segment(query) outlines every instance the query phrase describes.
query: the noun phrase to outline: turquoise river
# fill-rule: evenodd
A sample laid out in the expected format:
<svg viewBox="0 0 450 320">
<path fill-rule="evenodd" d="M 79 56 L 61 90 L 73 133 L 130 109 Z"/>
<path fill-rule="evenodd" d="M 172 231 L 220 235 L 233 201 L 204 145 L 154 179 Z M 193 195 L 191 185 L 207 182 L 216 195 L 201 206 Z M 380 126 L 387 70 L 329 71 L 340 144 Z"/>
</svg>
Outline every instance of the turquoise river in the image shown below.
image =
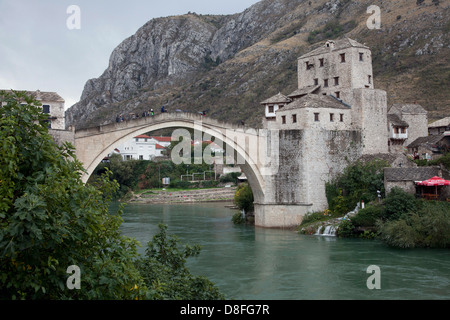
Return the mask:
<svg viewBox="0 0 450 320">
<path fill-rule="evenodd" d="M 131 204 L 126 205 L 123 217 L 122 233 L 141 242 L 140 252 L 144 253 L 146 244 L 158 230 L 158 223 L 167 224 L 169 233 L 177 236 L 185 243 L 202 245 L 202 250 L 199 256 L 188 259 L 188 265 L 192 273 L 205 276 L 215 283 L 228 299 L 259 300 L 285 300 L 320 299 L 324 300 L 365 299 L 394 299 L 407 300 L 420 299 L 435 300 L 450 299 L 450 250 L 440 249 L 410 249 L 406 250 L 390 248 L 377 240 L 347 239 L 333 237 L 301 235 L 294 231 L 261 228 L 244 225 L 234 225 L 230 219 L 236 211 L 225 207 L 226 203 L 203 203 L 177 205 Z M 380 288 L 369 289 L 368 283 L 380 283 Z M 379 272 L 368 270 L 369 266 L 378 266 Z"/>
</svg>

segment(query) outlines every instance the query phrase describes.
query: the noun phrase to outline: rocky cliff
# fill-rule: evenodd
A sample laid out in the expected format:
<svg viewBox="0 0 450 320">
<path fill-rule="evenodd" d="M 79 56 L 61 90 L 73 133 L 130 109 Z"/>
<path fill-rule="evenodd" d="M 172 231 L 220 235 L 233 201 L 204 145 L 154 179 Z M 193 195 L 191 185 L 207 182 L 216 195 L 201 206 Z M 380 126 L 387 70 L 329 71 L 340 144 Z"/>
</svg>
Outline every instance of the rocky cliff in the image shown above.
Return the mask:
<svg viewBox="0 0 450 320">
<path fill-rule="evenodd" d="M 153 108 L 157 110 L 163 104 L 171 111 L 177 109 L 193 112 L 207 110 L 209 116 L 232 122 L 244 120 L 250 125 L 259 126 L 263 111 L 259 102 L 280 91 L 286 94 L 294 90 L 297 83 L 296 62 L 298 56 L 322 44 L 323 40 L 347 36 L 367 45 L 372 48 L 375 86 L 388 92 L 389 103 L 418 102 L 428 110 L 430 119 L 448 115 L 450 107 L 450 95 L 447 89 L 450 83 L 449 50 L 449 1 L 429 0 L 418 0 L 378 1 L 377 5 L 381 8 L 381 29 L 369 30 L 365 24 L 370 15 L 365 11 L 374 1 L 322 0 L 316 1 L 294 0 L 263 0 L 239 14 L 220 16 L 190 14 L 154 19 L 146 23 L 132 36 L 125 40 L 112 52 L 107 70 L 100 77 L 87 81 L 80 101 L 66 112 L 66 123 L 80 128 L 111 122 L 118 113 L 141 112 Z"/>
</svg>

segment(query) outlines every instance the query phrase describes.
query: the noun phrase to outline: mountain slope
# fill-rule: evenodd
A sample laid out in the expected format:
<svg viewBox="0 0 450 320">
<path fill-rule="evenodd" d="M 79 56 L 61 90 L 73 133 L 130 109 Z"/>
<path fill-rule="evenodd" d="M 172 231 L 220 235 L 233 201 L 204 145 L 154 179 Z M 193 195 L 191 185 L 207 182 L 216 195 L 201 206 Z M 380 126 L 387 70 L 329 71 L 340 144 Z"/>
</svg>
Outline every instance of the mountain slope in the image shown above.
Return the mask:
<svg viewBox="0 0 450 320">
<path fill-rule="evenodd" d="M 297 85 L 297 57 L 319 46 L 327 39 L 347 36 L 372 48 L 375 87 L 388 91 L 388 104 L 417 102 L 429 111 L 429 119 L 435 119 L 450 115 L 450 93 L 447 89 L 450 84 L 449 43 L 449 1 L 428 0 L 415 2 L 406 0 L 380 2 L 382 29 L 369 30 L 365 24 L 370 15 L 365 11 L 374 1 L 322 0 L 317 1 L 289 0 L 263 0 L 239 14 L 224 16 L 205 16 L 193 14 L 155 19 L 148 22 L 131 37 L 125 40 L 112 52 L 108 69 L 98 78 L 89 80 L 86 84 L 80 101 L 66 112 L 66 123 L 81 128 L 111 122 L 118 113 L 142 112 L 151 108 L 158 110 L 163 103 L 170 112 L 176 109 L 193 112 L 207 110 L 209 116 L 232 122 L 245 120 L 248 125 L 259 126 L 263 112 L 259 102 L 281 91 L 286 94 L 295 90 Z"/>
</svg>

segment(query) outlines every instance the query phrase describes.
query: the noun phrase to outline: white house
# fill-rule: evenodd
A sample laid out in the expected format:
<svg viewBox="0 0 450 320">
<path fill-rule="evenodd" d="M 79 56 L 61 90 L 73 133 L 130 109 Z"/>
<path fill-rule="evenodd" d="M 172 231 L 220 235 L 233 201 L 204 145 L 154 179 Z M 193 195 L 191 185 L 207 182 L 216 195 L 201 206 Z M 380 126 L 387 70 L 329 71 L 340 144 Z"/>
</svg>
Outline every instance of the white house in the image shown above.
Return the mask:
<svg viewBox="0 0 450 320">
<path fill-rule="evenodd" d="M 48 115 L 48 119 L 47 121 L 49 129 L 65 130 L 65 101 L 60 95 L 55 92 L 46 92 L 37 90 L 35 91 L 24 91 L 29 95 L 33 96 L 33 98 L 37 100 L 42 104 L 41 108 L 42 108 L 43 113 Z M 3 91 L 10 92 L 10 90 L 0 90 Z M 21 91 L 20 89 L 16 91 Z"/>
<path fill-rule="evenodd" d="M 161 156 L 166 147 L 170 144 L 170 137 L 151 137 L 147 135 L 139 135 L 130 140 L 116 148 L 115 152 L 121 155 L 124 160 L 151 160 L 155 157 Z"/>
</svg>

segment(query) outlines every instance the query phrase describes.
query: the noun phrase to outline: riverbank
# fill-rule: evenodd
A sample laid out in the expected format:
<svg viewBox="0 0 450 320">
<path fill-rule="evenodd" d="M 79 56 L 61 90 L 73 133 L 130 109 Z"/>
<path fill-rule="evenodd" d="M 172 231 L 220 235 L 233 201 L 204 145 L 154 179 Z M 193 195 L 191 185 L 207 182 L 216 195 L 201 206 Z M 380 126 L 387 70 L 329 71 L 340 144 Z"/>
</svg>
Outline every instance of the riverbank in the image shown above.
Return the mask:
<svg viewBox="0 0 450 320">
<path fill-rule="evenodd" d="M 183 203 L 206 202 L 216 202 L 233 201 L 237 189 L 234 185 L 229 187 L 198 189 L 175 190 L 167 189 L 156 189 L 148 190 L 138 193 L 133 193 L 130 198 L 126 200 L 126 202 L 133 203 L 152 203 L 156 204 L 169 203 Z"/>
</svg>

